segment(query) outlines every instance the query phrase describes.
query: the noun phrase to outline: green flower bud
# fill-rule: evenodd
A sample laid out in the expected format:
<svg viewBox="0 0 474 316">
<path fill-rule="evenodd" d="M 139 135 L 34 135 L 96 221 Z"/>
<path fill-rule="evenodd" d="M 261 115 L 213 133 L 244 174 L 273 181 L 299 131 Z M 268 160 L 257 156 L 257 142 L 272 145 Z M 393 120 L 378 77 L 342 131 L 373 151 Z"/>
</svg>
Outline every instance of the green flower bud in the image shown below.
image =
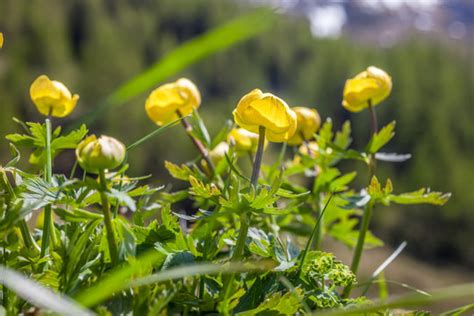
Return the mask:
<svg viewBox="0 0 474 316">
<path fill-rule="evenodd" d="M 79 164 L 85 171 L 98 174 L 100 170 L 111 169 L 115 168 L 121 164 L 125 157 L 126 148 L 121 142 L 114 138 L 102 135 L 99 139 L 93 134 L 82 141 L 76 148 L 76 156 Z"/>
</svg>

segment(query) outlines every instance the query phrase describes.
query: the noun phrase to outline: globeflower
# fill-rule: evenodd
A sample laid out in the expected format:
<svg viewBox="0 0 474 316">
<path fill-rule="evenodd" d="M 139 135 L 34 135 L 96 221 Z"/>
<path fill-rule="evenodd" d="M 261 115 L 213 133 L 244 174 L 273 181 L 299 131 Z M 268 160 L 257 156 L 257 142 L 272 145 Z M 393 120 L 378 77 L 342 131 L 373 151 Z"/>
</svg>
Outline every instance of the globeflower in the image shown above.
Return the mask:
<svg viewBox="0 0 474 316">
<path fill-rule="evenodd" d="M 103 135 L 98 138 L 93 134 L 82 141 L 76 148 L 76 155 L 78 163 L 85 171 L 97 174 L 102 170 L 109 170 L 115 168 L 121 164 L 125 157 L 126 148 L 121 142 L 114 138 Z"/>
<path fill-rule="evenodd" d="M 250 132 L 243 128 L 235 128 L 231 130 L 228 136 L 228 142 L 233 142 L 235 150 L 240 153 L 247 152 L 255 153 L 257 151 L 258 143 L 258 139 L 259 135 L 254 133 Z M 269 142 L 265 141 L 265 148 L 268 143 Z"/>
<path fill-rule="evenodd" d="M 390 94 L 392 87 L 391 77 L 384 71 L 374 66 L 370 66 L 364 71 L 360 73 L 353 78 L 346 81 L 343 94 L 343 99 L 342 104 L 345 109 L 352 112 L 358 112 L 368 107 L 369 101 L 373 107 L 378 104 L 386 98 Z"/>
<path fill-rule="evenodd" d="M 321 123 L 321 119 L 318 112 L 314 109 L 303 107 L 293 107 L 292 110 L 296 113 L 297 117 L 297 128 L 295 133 L 292 138 L 288 139 L 288 145 L 299 145 L 303 143 L 303 141 L 312 139 L 314 135 L 319 128 Z"/>
<path fill-rule="evenodd" d="M 165 84 L 155 89 L 148 97 L 145 104 L 145 109 L 149 118 L 157 125 L 163 125 L 177 119 L 181 116 L 189 115 L 192 111 L 200 106 L 201 101 L 201 97 L 198 89 L 194 83 L 188 79 L 182 78 L 175 82 Z"/>
<path fill-rule="evenodd" d="M 3 34 L 4 33 L 0 32 L 0 48 L 4 47 L 3 46 L 4 39 Z"/>
<path fill-rule="evenodd" d="M 64 117 L 70 114 L 74 109 L 79 98 L 77 94 L 72 95 L 71 93 L 65 85 L 59 81 L 51 80 L 45 75 L 41 75 L 30 85 L 30 96 L 33 102 L 40 113 L 44 115 L 51 115 L 55 117 Z"/>
<path fill-rule="evenodd" d="M 259 127 L 264 127 L 267 140 L 273 142 L 285 142 L 295 134 L 297 124 L 296 113 L 291 110 L 284 100 L 270 93 L 263 93 L 260 89 L 255 89 L 243 97 L 242 97 L 233 113 L 235 122 L 241 127 L 253 133 L 259 133 Z"/>
</svg>

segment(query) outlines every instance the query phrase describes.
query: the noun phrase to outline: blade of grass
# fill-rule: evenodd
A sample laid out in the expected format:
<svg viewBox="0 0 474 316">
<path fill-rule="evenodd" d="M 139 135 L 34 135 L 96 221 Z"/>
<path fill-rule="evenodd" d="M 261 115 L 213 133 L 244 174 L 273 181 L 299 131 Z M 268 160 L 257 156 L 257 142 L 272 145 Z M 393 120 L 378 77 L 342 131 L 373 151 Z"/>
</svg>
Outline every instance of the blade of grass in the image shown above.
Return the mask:
<svg viewBox="0 0 474 316">
<path fill-rule="evenodd" d="M 362 295 L 365 295 L 368 291 L 373 280 L 374 281 L 377 277 L 377 276 L 385 270 L 387 266 L 391 264 L 399 255 L 404 249 L 406 247 L 407 243 L 406 241 L 403 241 L 391 255 L 376 269 L 367 283 L 366 287 L 365 287 L 363 292 Z"/>
<path fill-rule="evenodd" d="M 440 316 L 446 316 L 463 315 L 469 311 L 474 310 L 474 304 L 469 304 L 464 306 L 463 306 L 440 314 Z"/>
<path fill-rule="evenodd" d="M 223 50 L 243 41 L 253 37 L 271 28 L 276 20 L 276 15 L 271 10 L 265 9 L 260 9 L 236 18 L 203 34 L 185 42 L 170 52 L 162 59 L 140 74 L 120 86 L 111 94 L 106 99 L 102 104 L 98 106 L 78 120 L 76 124 L 87 123 L 91 123 L 101 116 L 101 114 L 110 107 L 125 103 L 134 97 L 146 91 L 168 78 L 177 74 L 182 70 L 208 56 Z"/>
<path fill-rule="evenodd" d="M 63 295 L 59 295 L 20 274 L 0 264 L 0 283 L 12 290 L 19 296 L 33 305 L 43 309 L 48 310 L 61 315 L 96 315 L 93 312 L 84 308 L 69 298 Z"/>
<path fill-rule="evenodd" d="M 359 315 L 365 313 L 380 311 L 390 308 L 413 307 L 436 303 L 443 301 L 447 301 L 457 299 L 470 298 L 474 299 L 474 283 L 466 283 L 468 284 L 463 284 L 446 287 L 431 291 L 431 296 L 427 296 L 426 294 L 414 293 L 407 294 L 384 301 L 376 301 L 369 305 L 360 305 L 356 307 L 347 309 L 335 309 L 323 312 L 321 311 L 317 313 L 318 316 L 339 315 Z"/>
<path fill-rule="evenodd" d="M 230 262 L 224 265 L 209 263 L 200 263 L 191 265 L 187 265 L 161 271 L 155 274 L 131 281 L 130 286 L 135 287 L 142 286 L 185 277 L 202 275 L 238 273 L 254 271 L 264 271 L 269 269 L 274 265 L 269 262 Z"/>
<path fill-rule="evenodd" d="M 402 282 L 400 282 L 393 280 L 389 280 L 385 279 L 383 280 L 371 280 L 370 283 L 375 284 L 384 282 L 388 284 L 398 285 L 399 286 L 413 291 L 426 296 L 431 296 L 431 294 L 427 292 L 422 290 L 415 287 Z M 369 282 L 368 282 L 360 284 L 356 287 L 361 287 L 367 285 Z"/>
<path fill-rule="evenodd" d="M 127 146 L 127 151 L 129 151 L 140 145 L 151 138 L 158 135 L 162 133 L 169 128 L 174 126 L 178 124 L 182 118 L 181 118 L 160 127 L 151 132 L 133 143 L 131 145 Z"/>
</svg>

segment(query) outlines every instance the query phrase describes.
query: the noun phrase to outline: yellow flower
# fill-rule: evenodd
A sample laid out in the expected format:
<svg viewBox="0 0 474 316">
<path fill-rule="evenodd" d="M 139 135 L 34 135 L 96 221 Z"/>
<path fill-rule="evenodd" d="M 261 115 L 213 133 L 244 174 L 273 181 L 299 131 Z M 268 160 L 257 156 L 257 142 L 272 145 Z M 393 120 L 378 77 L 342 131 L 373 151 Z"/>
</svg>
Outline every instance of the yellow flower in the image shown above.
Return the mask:
<svg viewBox="0 0 474 316">
<path fill-rule="evenodd" d="M 319 128 L 321 123 L 321 119 L 318 112 L 314 109 L 303 107 L 293 107 L 292 110 L 296 113 L 297 117 L 297 128 L 295 133 L 292 138 L 288 139 L 288 145 L 298 145 L 302 144 L 304 140 L 309 140 L 313 138 L 314 134 Z"/>
<path fill-rule="evenodd" d="M 102 135 L 99 139 L 93 134 L 82 141 L 76 148 L 76 157 L 79 164 L 85 171 L 92 173 L 99 173 L 100 170 L 112 169 L 120 165 L 123 161 L 125 157 L 126 148 L 121 142 L 114 138 Z"/>
<path fill-rule="evenodd" d="M 283 100 L 269 93 L 262 93 L 260 89 L 255 89 L 243 97 L 239 102 L 236 108 L 233 112 L 235 122 L 240 126 L 253 133 L 259 133 L 259 126 L 266 127 L 266 137 L 269 141 L 276 142 L 284 142 L 294 135 L 297 124 L 296 115 Z"/>
<path fill-rule="evenodd" d="M 390 94 L 392 87 L 391 77 L 384 71 L 371 65 L 364 71 L 360 73 L 353 78 L 346 81 L 343 94 L 343 101 L 342 103 L 343 107 L 352 112 L 359 112 L 368 106 L 369 99 L 374 107 L 386 98 Z"/>
<path fill-rule="evenodd" d="M 215 146 L 209 153 L 209 155 L 214 165 L 216 165 L 223 159 L 225 159 L 225 155 L 229 150 L 229 146 L 226 142 L 222 142 Z"/>
<path fill-rule="evenodd" d="M 72 95 L 65 85 L 57 81 L 51 80 L 45 75 L 41 75 L 34 81 L 30 87 L 30 97 L 40 113 L 44 115 L 50 115 L 57 117 L 64 117 L 70 114 L 76 106 L 79 96 L 77 95 Z"/>
<path fill-rule="evenodd" d="M 246 152 L 250 152 L 255 153 L 257 150 L 258 145 L 258 141 L 259 135 L 251 132 L 250 132 L 243 128 L 235 128 L 231 130 L 228 136 L 228 142 L 234 142 L 235 150 L 240 153 Z M 264 147 L 269 143 L 265 140 Z"/>
<path fill-rule="evenodd" d="M 193 82 L 185 78 L 181 78 L 175 82 L 162 85 L 153 91 L 149 96 L 145 104 L 145 109 L 150 119 L 158 125 L 163 125 L 177 119 L 178 117 L 178 110 L 183 117 L 191 113 L 195 109 L 199 107 L 201 102 L 201 97 L 198 89 Z"/>
<path fill-rule="evenodd" d="M 4 33 L 0 32 L 0 48 L 4 47 L 3 46 L 4 39 L 3 34 Z"/>
</svg>

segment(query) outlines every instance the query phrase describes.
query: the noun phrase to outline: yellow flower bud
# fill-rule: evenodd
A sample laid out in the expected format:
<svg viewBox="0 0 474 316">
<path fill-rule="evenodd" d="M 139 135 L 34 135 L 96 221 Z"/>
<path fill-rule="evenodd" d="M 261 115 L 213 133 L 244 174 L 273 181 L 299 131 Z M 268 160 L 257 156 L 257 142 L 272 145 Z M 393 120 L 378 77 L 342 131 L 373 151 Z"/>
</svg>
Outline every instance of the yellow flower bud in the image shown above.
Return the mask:
<svg viewBox="0 0 474 316">
<path fill-rule="evenodd" d="M 364 71 L 360 73 L 353 78 L 346 81 L 343 94 L 343 101 L 342 103 L 343 107 L 352 112 L 359 112 L 368 106 L 369 99 L 374 107 L 386 98 L 390 94 L 392 87 L 391 77 L 384 71 L 371 65 Z"/>
<path fill-rule="evenodd" d="M 288 139 L 288 145 L 298 145 L 302 144 L 304 140 L 309 140 L 313 138 L 314 134 L 319 128 L 321 123 L 321 119 L 318 112 L 314 109 L 303 107 L 293 107 L 292 110 L 296 113 L 297 117 L 297 128 L 295 133 L 292 138 Z"/>
<path fill-rule="evenodd" d="M 180 114 L 184 116 L 189 115 L 192 111 L 200 106 L 201 101 L 201 97 L 198 89 L 193 82 L 185 78 L 181 78 L 175 82 L 162 85 L 153 91 L 146 100 L 145 109 L 149 118 L 157 125 L 163 125 L 179 118 L 177 112 L 179 110 Z"/>
<path fill-rule="evenodd" d="M 209 155 L 214 165 L 216 165 L 223 159 L 225 159 L 225 154 L 229 151 L 229 147 L 228 143 L 224 142 L 221 142 L 214 148 L 209 152 Z"/>
<path fill-rule="evenodd" d="M 225 160 L 225 154 L 229 151 L 229 147 L 228 143 L 224 142 L 221 142 L 210 151 L 209 152 L 209 156 L 214 166 L 217 166 L 224 158 Z M 201 163 L 201 164 L 204 170 L 208 175 L 212 175 L 212 172 L 208 165 L 207 161 L 203 159 L 202 158 Z"/>
<path fill-rule="evenodd" d="M 0 32 L 0 48 L 4 47 L 3 46 L 4 39 L 3 34 L 4 33 Z"/>
<path fill-rule="evenodd" d="M 260 89 L 255 89 L 240 99 L 236 108 L 233 112 L 235 122 L 240 126 L 253 133 L 259 133 L 259 126 L 266 127 L 266 137 L 269 141 L 276 142 L 284 142 L 294 135 L 297 124 L 296 115 L 289 107 L 285 101 L 270 93 L 262 93 Z"/>
<path fill-rule="evenodd" d="M 254 153 L 257 151 L 259 135 L 254 133 L 250 132 L 243 128 L 235 128 L 231 130 L 228 136 L 228 142 L 233 142 L 235 150 L 240 153 L 246 152 L 250 152 Z M 264 147 L 266 147 L 269 141 L 265 140 Z"/>
<path fill-rule="evenodd" d="M 45 75 L 41 75 L 34 81 L 30 87 L 30 97 L 40 113 L 44 115 L 50 115 L 57 117 L 64 117 L 70 114 L 74 109 L 79 98 L 76 94 L 72 95 L 65 85 L 57 81 L 51 80 Z"/>
<path fill-rule="evenodd" d="M 121 142 L 114 138 L 102 135 L 99 139 L 93 134 L 82 141 L 76 148 L 76 155 L 79 165 L 88 172 L 97 174 L 101 170 L 112 169 L 120 165 L 123 161 L 125 157 L 126 148 Z"/>
</svg>

